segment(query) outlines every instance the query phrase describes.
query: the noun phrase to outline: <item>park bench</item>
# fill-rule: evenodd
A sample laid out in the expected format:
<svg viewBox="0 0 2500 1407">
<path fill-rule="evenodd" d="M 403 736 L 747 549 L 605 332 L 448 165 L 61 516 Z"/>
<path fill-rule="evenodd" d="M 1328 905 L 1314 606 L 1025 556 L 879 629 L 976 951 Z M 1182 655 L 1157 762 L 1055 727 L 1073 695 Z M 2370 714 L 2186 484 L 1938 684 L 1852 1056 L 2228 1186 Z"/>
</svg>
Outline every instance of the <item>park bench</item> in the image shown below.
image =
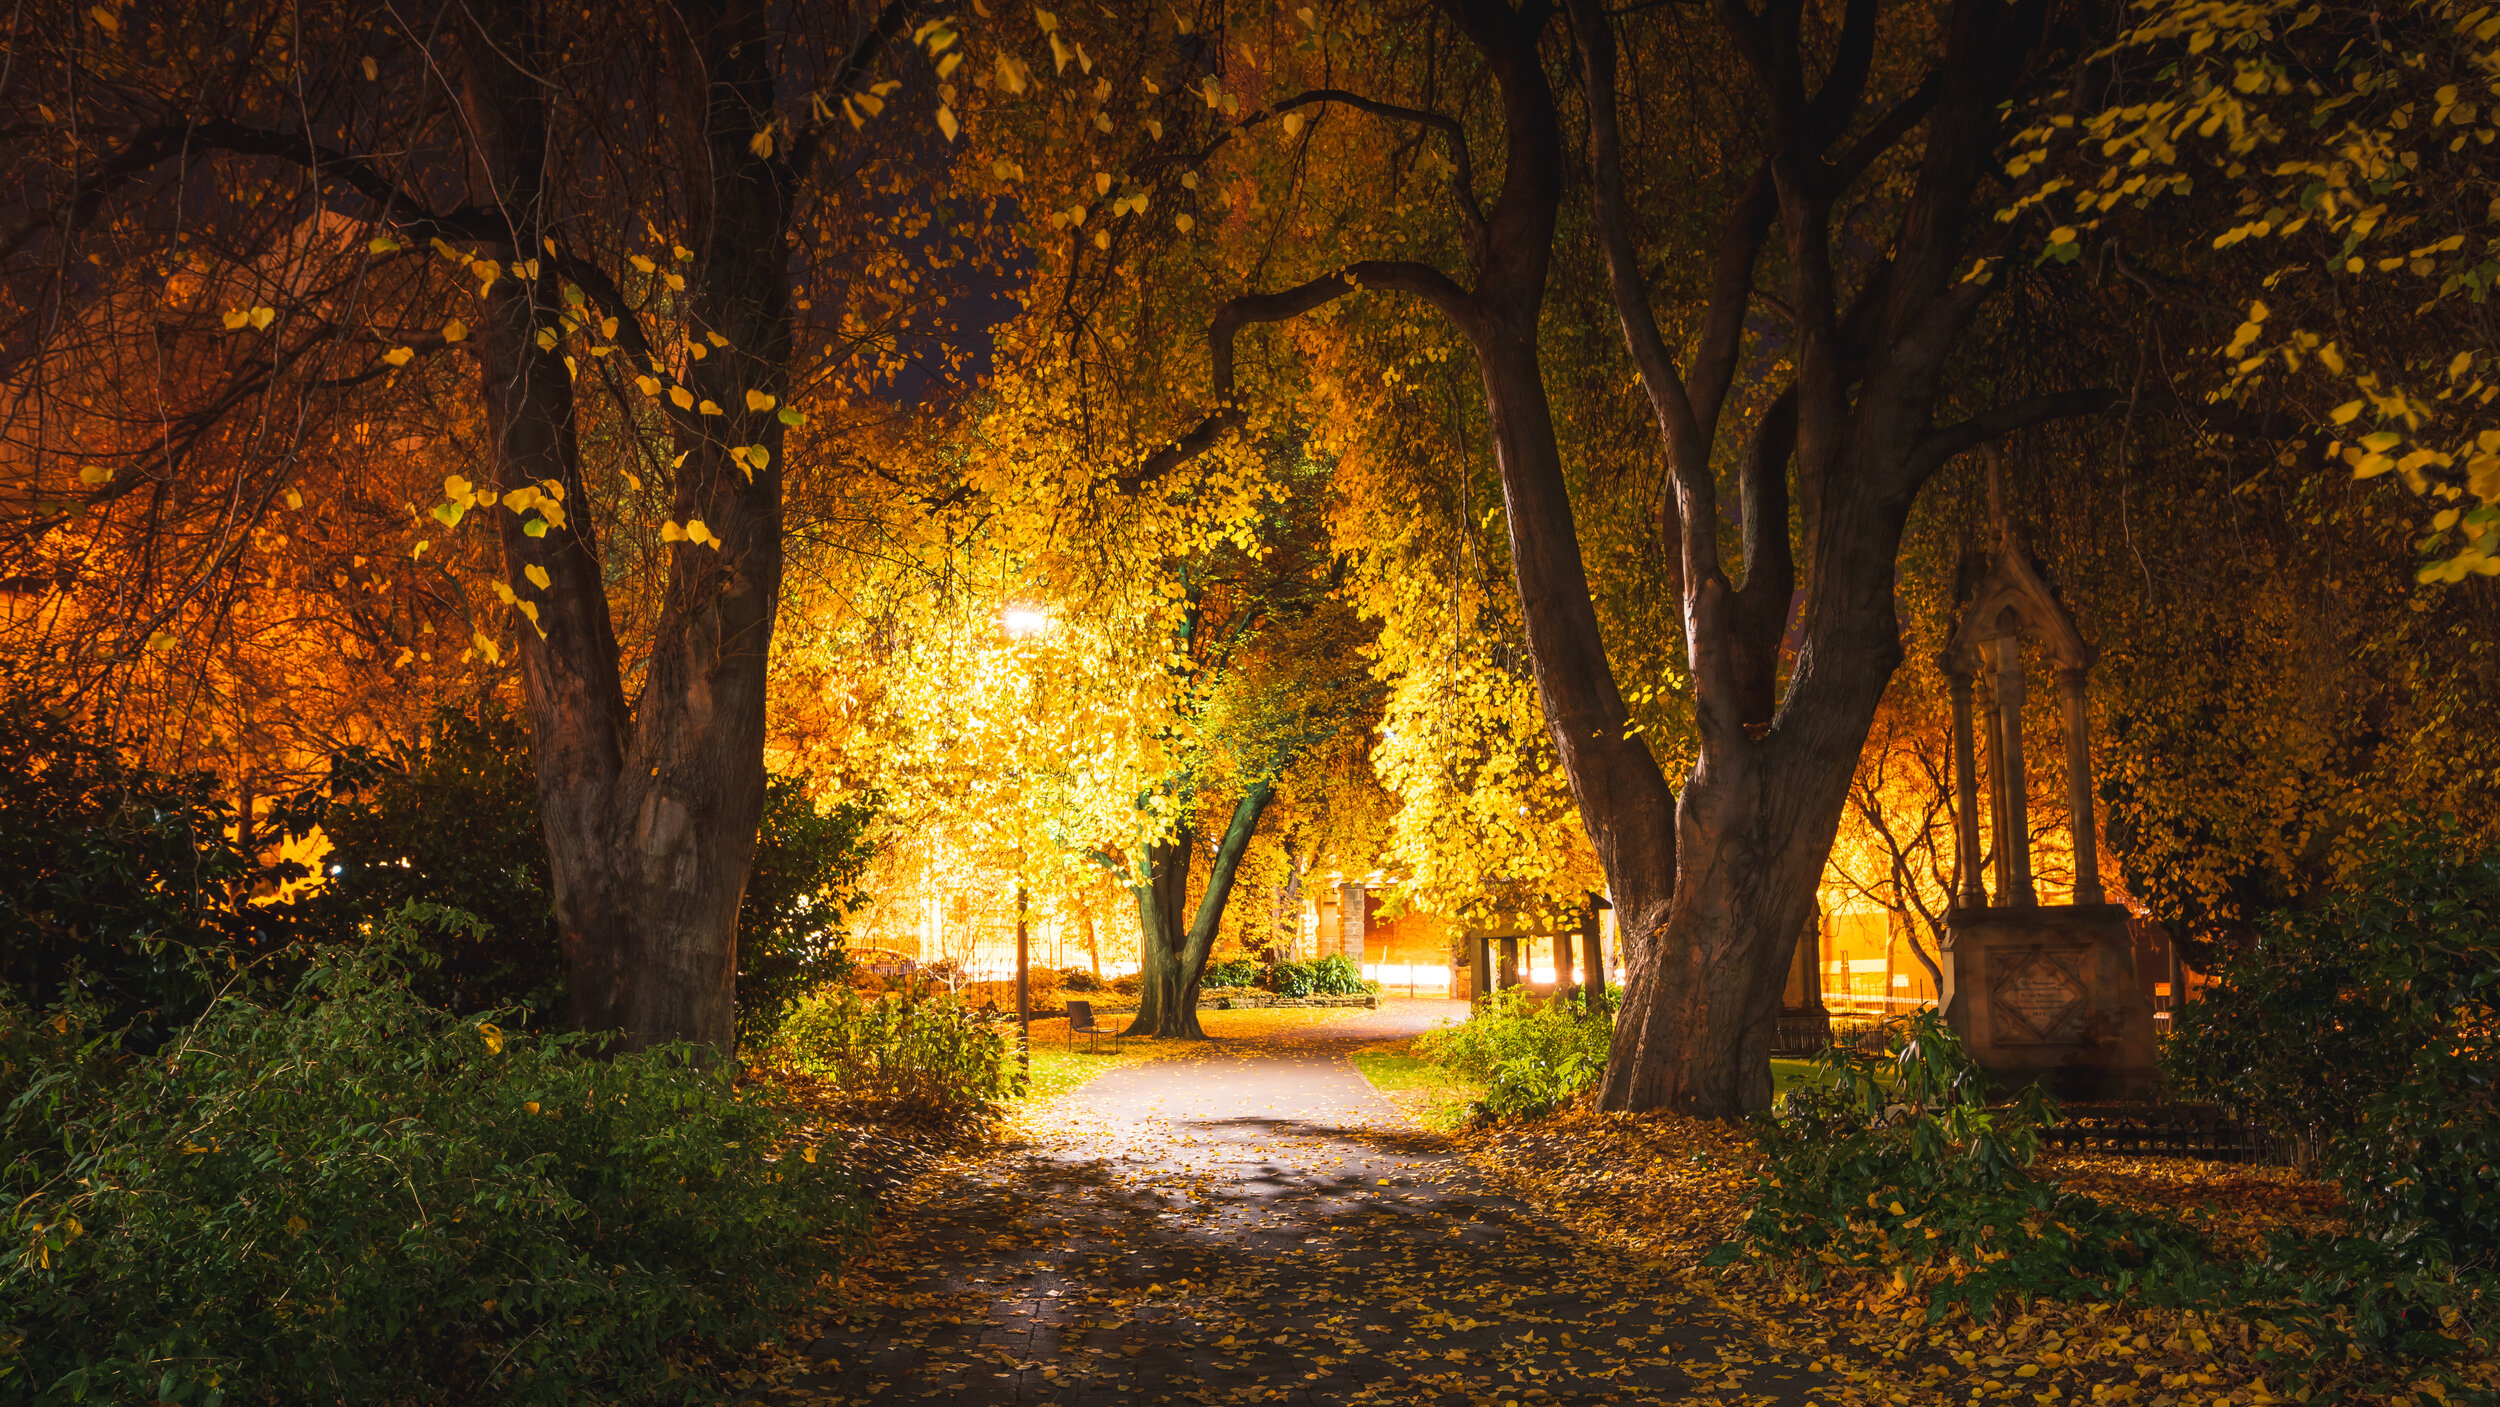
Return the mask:
<svg viewBox="0 0 2500 1407">
<path fill-rule="evenodd" d="M 1121 1030 L 1118 1026 L 1107 1027 L 1097 1024 L 1090 1001 L 1067 1000 L 1068 1041 L 1072 1048 L 1074 1035 L 1085 1034 L 1091 1038 L 1091 1048 L 1097 1050 L 1101 1034 L 1111 1034 L 1114 1038 L 1116 1053 L 1120 1048 Z"/>
</svg>

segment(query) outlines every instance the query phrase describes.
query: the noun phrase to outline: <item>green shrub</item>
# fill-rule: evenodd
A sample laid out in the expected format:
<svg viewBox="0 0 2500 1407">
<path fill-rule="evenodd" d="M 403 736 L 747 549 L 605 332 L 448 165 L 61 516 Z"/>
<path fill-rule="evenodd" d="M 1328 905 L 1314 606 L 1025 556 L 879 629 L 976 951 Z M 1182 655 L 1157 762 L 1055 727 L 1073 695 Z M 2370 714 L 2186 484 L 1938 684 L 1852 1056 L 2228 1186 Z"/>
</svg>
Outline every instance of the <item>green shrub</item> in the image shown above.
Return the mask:
<svg viewBox="0 0 2500 1407">
<path fill-rule="evenodd" d="M 1088 994 L 1104 990 L 1109 985 L 1087 968 L 1072 966 L 1059 969 L 1062 988 L 1069 993 Z"/>
<path fill-rule="evenodd" d="M 2500 1248 L 2500 903 L 2500 854 L 2466 854 L 2450 835 L 2420 827 L 2390 834 L 2351 882 L 2308 911 L 2272 915 L 2251 947 L 2224 957 L 2213 985 L 2181 1009 L 2165 1062 L 2182 1093 L 2214 1100 L 2245 1119 L 2318 1139 L 2321 1169 L 2339 1183 L 2357 1220 L 2383 1245 L 2422 1265 L 2461 1262 L 2489 1267 Z"/>
<path fill-rule="evenodd" d="M 1602 1076 L 1612 1035 L 1612 1017 L 1590 1014 L 1576 1004 L 1540 1001 L 1513 987 L 1499 992 L 1465 1022 L 1440 1025 L 1416 1039 L 1416 1052 L 1487 1091 L 1477 1108 L 1478 1116 L 1496 1119 L 1535 1117 L 1564 1105 Z"/>
<path fill-rule="evenodd" d="M 540 1037 L 417 1001 L 392 957 L 424 927 L 475 921 L 413 906 L 388 917 L 376 945 L 316 953 L 283 1000 L 250 991 L 242 972 L 191 1027 L 145 1059 L 123 1054 L 86 1009 L 0 1011 L 7 1056 L 0 1078 L 0 1230 L 11 1250 L 0 1274 L 0 1397 L 38 1403 L 404 1400 L 540 1403 L 689 1396 L 712 1385 L 685 1365 L 689 1349 L 769 1335 L 836 1262 L 841 1240 L 862 1223 L 862 1205 L 784 1107 L 697 1066 L 682 1047 L 594 1059 L 576 1036 Z"/>
<path fill-rule="evenodd" d="M 738 937 L 738 1013 L 742 1034 L 772 1031 L 807 992 L 847 977 L 850 965 L 845 948 L 847 914 L 867 900 L 859 882 L 877 849 L 869 831 L 880 809 L 875 797 L 853 797 L 820 809 L 808 795 L 804 778 L 778 775 L 769 779 L 753 868 L 741 902 Z"/>
<path fill-rule="evenodd" d="M 1276 964 L 1265 971 L 1264 986 L 1279 995 L 1298 998 L 1316 995 L 1360 995 L 1371 989 L 1362 977 L 1358 965 L 1341 954 L 1332 954 L 1310 962 L 1288 962 Z"/>
<path fill-rule="evenodd" d="M 820 989 L 797 1002 L 772 1042 L 772 1054 L 796 1068 L 832 1082 L 846 1096 L 887 1118 L 956 1125 L 986 1119 L 995 1112 L 997 1101 L 1015 1093 L 1016 1066 L 1010 1059 L 1004 1028 L 982 1022 L 958 999 L 928 986 L 902 994 L 864 999 L 854 987 L 841 983 Z"/>
<path fill-rule="evenodd" d="M 563 973 L 527 731 L 509 712 L 488 700 L 474 714 L 447 709 L 436 716 L 419 745 L 384 757 L 358 752 L 341 758 L 333 787 L 339 798 L 316 812 L 335 845 L 336 876 L 314 901 L 341 937 L 363 916 L 412 900 L 447 905 L 485 919 L 477 937 L 442 935 L 432 963 L 416 974 L 422 996 L 460 1011 L 526 1005 L 543 1021 L 563 1009 Z M 857 883 L 874 853 L 875 798 L 854 798 L 821 809 L 809 798 L 804 776 L 770 776 L 753 861 L 738 917 L 738 1003 L 741 1034 L 749 1038 L 774 1028 L 802 993 L 846 975 L 844 916 L 864 899 Z"/>
<path fill-rule="evenodd" d="M 1261 986 L 1267 971 L 1266 965 L 1254 959 L 1245 958 L 1210 964 L 1204 971 L 1201 981 L 1202 988 L 1248 988 Z"/>
<path fill-rule="evenodd" d="M 2013 1106 L 1991 1109 L 1985 1100 L 1988 1078 L 1932 1007 L 1888 1023 L 1881 1049 L 1835 1045 L 1817 1059 L 1818 1079 L 1786 1096 L 1779 1116 L 1756 1120 L 1767 1165 L 1743 1227 L 1747 1246 L 1794 1263 L 1818 1284 L 1828 1267 L 1896 1270 L 1928 1293 L 1931 1323 L 1957 1301 L 1983 1317 L 2003 1294 L 2109 1297 L 2147 1279 L 2196 1279 L 2203 1247 L 2176 1223 L 2117 1210 L 2030 1176 L 2042 1128 L 2057 1118 L 2056 1106 L 2036 1083 Z"/>
<path fill-rule="evenodd" d="M 129 763 L 113 738 L 86 730 L 62 698 L 0 675 L 0 983 L 36 1007 L 83 1003 L 137 1047 L 161 1041 L 205 1006 L 213 994 L 192 956 L 203 951 L 267 954 L 284 948 L 300 929 L 296 906 L 253 905 L 256 890 L 310 874 L 300 863 L 264 868 L 251 845 L 233 837 L 237 816 L 212 775 L 156 773 Z M 285 827 L 301 798 L 284 798 L 265 821 Z"/>
</svg>

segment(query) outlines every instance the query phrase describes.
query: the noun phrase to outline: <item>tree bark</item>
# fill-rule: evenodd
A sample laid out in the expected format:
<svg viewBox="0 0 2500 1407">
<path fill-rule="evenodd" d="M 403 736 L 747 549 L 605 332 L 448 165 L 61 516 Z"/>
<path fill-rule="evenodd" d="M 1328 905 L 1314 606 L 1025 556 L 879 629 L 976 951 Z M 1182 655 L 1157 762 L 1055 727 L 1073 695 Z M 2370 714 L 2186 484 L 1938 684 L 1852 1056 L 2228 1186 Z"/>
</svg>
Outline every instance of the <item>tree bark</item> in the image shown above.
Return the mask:
<svg viewBox="0 0 2500 1407">
<path fill-rule="evenodd" d="M 1141 914 L 1141 998 L 1139 1014 L 1125 1034 L 1185 1039 L 1205 1038 L 1195 1010 L 1199 986 L 1247 847 L 1273 794 L 1273 781 L 1259 781 L 1241 796 L 1213 857 L 1207 887 L 1187 928 L 1182 927 L 1195 828 L 1185 826 L 1170 843 L 1150 847 L 1147 882 L 1135 887 Z"/>
<path fill-rule="evenodd" d="M 559 257 L 551 232 L 560 202 L 543 185 L 549 123 L 543 86 L 519 65 L 544 57 L 519 11 L 482 10 L 464 39 L 463 101 L 483 178 L 512 235 L 479 247 L 510 272 L 495 282 L 476 342 L 498 491 L 532 490 L 557 506 L 524 513 L 494 509 L 510 590 L 538 613 L 521 631 L 521 663 L 574 1026 L 615 1035 L 627 1050 L 680 1039 L 727 1054 L 735 1045 L 736 921 L 764 803 L 765 667 L 781 580 L 781 426 L 774 414 L 748 409 L 747 391 L 785 394 L 791 311 L 782 254 L 789 223 L 789 173 L 747 147 L 771 110 L 771 77 L 760 12 L 681 6 L 687 71 L 708 76 L 687 98 L 682 130 L 711 179 L 688 191 L 695 257 L 688 274 L 692 329 L 725 337 L 727 345 L 685 371 L 687 389 L 727 414 L 676 419 L 680 463 L 672 520 L 702 520 L 719 545 L 675 544 L 639 701 L 627 702 L 574 430 L 571 376 L 559 347 L 540 347 L 539 331 L 559 326 L 558 278 L 527 273 Z M 732 461 L 729 446 L 765 445 L 770 460 L 762 469 Z"/>
</svg>

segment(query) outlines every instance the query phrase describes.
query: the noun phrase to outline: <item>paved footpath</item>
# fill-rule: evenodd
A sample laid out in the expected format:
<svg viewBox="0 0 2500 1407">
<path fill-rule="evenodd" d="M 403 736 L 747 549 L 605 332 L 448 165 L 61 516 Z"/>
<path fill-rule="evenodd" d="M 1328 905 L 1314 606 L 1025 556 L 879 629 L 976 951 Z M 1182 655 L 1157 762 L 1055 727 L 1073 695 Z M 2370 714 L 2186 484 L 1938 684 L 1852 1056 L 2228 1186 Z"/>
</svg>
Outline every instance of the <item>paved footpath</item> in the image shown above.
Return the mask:
<svg viewBox="0 0 2500 1407">
<path fill-rule="evenodd" d="M 1452 1009 L 1445 1002 L 1399 1002 L 1287 1035 L 1225 1041 L 1220 1017 L 1207 1054 L 1114 1069 L 1028 1120 L 1022 1138 L 981 1163 L 935 1175 L 893 1208 L 852 1317 L 813 1344 L 816 1370 L 777 1384 L 763 1400 L 830 1403 L 1097 1404 L 1281 1402 L 1309 1404 L 1810 1403 L 1820 1377 L 1652 1277 L 1617 1268 L 1517 1201 L 1495 1193 L 1440 1140 L 1414 1130 L 1346 1060 L 1361 1043 L 1413 1032 Z"/>
</svg>

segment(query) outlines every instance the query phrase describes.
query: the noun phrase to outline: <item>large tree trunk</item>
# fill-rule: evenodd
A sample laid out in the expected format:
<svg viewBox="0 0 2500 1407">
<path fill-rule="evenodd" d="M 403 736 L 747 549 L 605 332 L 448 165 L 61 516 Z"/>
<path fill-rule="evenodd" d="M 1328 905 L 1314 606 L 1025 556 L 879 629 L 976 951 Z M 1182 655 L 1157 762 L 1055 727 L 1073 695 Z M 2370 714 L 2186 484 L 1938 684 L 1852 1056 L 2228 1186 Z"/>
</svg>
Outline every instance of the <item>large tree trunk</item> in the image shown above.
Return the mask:
<svg viewBox="0 0 2500 1407">
<path fill-rule="evenodd" d="M 539 331 L 558 327 L 560 278 L 524 276 L 559 259 L 552 194 L 543 187 L 549 122 L 541 85 L 516 65 L 546 58 L 520 11 L 487 9 L 471 34 L 463 100 L 486 180 L 515 237 L 479 250 L 512 271 L 492 287 L 476 344 L 494 451 L 492 488 L 558 500 L 527 514 L 495 509 L 510 589 L 538 613 L 521 631 L 521 663 L 574 1026 L 617 1035 L 626 1049 L 683 1039 L 727 1053 L 735 1042 L 736 921 L 764 801 L 765 668 L 781 580 L 781 425 L 773 413 L 748 410 L 747 390 L 783 395 L 790 338 L 788 281 L 781 262 L 788 222 L 789 174 L 747 146 L 770 112 L 769 48 L 755 13 L 729 16 L 686 5 L 681 72 L 707 75 L 682 104 L 689 164 L 713 176 L 686 192 L 695 254 L 687 293 L 694 333 L 719 333 L 729 345 L 684 370 L 693 397 L 728 409 L 724 417 L 678 416 L 674 522 L 702 521 L 718 545 L 674 544 L 640 700 L 628 704 L 574 431 L 571 378 L 560 347 L 540 347 Z M 762 444 L 771 458 L 760 470 L 731 461 L 728 446 Z"/>
<path fill-rule="evenodd" d="M 1147 882 L 1135 887 L 1141 918 L 1141 1002 L 1138 1017 L 1125 1034 L 1201 1040 L 1205 1036 L 1196 1014 L 1199 986 L 1248 845 L 1273 794 L 1273 782 L 1255 783 L 1239 800 L 1211 863 L 1207 887 L 1186 930 L 1182 929 L 1195 830 L 1186 826 L 1171 842 L 1150 847 Z"/>
</svg>

